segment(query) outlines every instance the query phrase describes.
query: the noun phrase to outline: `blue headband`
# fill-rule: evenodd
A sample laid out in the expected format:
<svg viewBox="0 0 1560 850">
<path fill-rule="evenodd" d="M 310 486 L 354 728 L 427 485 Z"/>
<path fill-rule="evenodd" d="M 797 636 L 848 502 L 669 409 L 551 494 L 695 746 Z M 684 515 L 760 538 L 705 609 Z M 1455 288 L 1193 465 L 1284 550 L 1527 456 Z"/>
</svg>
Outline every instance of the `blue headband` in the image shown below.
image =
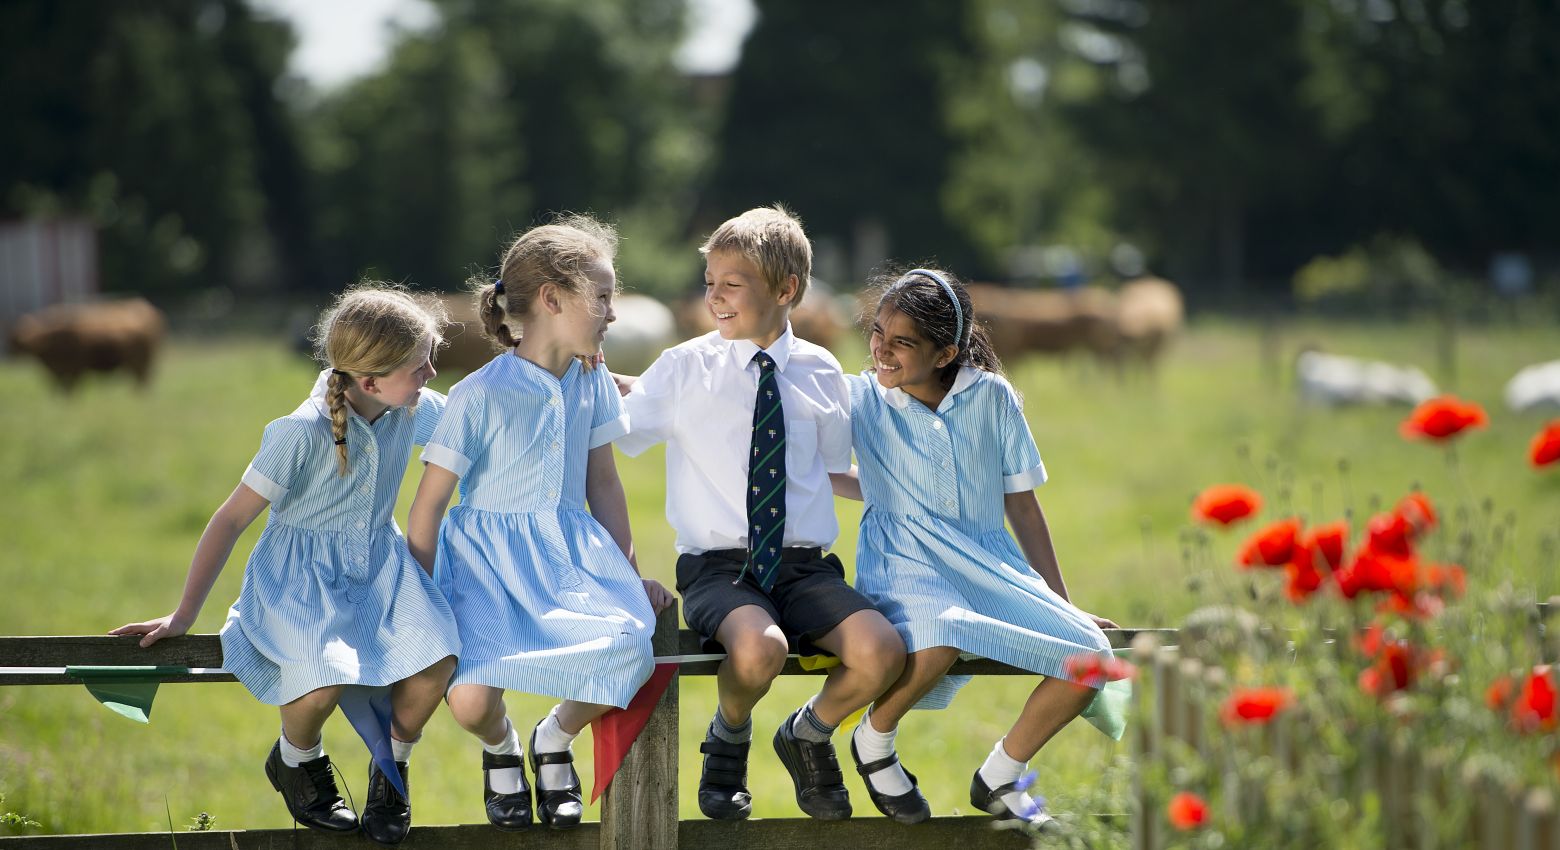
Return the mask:
<svg viewBox="0 0 1560 850">
<path fill-rule="evenodd" d="M 912 276 L 921 276 L 931 279 L 940 285 L 949 297 L 955 313 L 956 325 L 955 346 L 962 349 L 964 341 L 964 319 L 960 302 L 951 284 L 941 275 L 935 271 L 919 268 L 906 272 L 897 283 L 903 283 Z"/>
</svg>

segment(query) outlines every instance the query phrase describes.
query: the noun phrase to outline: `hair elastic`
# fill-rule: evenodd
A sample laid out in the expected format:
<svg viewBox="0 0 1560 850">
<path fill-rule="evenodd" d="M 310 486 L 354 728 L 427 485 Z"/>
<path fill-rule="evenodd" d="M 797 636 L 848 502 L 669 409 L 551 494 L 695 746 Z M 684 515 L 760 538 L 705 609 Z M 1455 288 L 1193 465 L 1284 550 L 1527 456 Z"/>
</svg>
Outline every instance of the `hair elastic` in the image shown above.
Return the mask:
<svg viewBox="0 0 1560 850">
<path fill-rule="evenodd" d="M 349 373 L 338 369 L 332 368 L 331 371 L 333 375 L 341 376 L 350 378 L 352 376 Z"/>
<path fill-rule="evenodd" d="M 898 281 L 902 283 L 912 276 L 922 276 L 933 280 L 941 286 L 951 300 L 954 309 L 956 321 L 956 332 L 955 339 L 956 345 L 960 348 L 964 348 L 964 319 L 960 302 L 951 284 L 939 273 L 927 269 L 917 268 L 906 272 Z"/>
<path fill-rule="evenodd" d="M 344 438 L 334 440 L 335 445 L 340 446 L 347 444 L 347 440 L 348 439 Z"/>
<path fill-rule="evenodd" d="M 505 294 L 505 289 L 502 277 L 494 280 L 495 294 L 501 296 Z"/>
</svg>

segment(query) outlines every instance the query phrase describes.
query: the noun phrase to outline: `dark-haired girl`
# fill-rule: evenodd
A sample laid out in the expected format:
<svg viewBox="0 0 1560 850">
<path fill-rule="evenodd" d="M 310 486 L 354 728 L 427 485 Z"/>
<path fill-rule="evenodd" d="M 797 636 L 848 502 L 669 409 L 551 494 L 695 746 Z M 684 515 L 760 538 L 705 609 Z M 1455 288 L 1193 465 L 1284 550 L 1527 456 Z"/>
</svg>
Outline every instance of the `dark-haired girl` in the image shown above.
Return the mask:
<svg viewBox="0 0 1560 850">
<path fill-rule="evenodd" d="M 1006 379 L 983 329 L 976 323 L 967 291 L 950 273 L 916 268 L 888 280 L 872 319 L 869 346 L 873 368 L 848 378 L 859 480 L 837 483 L 838 494 L 866 501 L 858 543 L 857 586 L 899 630 L 910 653 L 902 676 L 873 705 L 852 737 L 852 753 L 878 809 L 901 822 L 916 823 L 931 815 L 914 777 L 899 764 L 893 743 L 899 722 L 913 706 L 943 708 L 961 683 L 943 675 L 963 651 L 1043 674 L 1013 725 L 971 779 L 971 804 L 1005 818 L 1021 818 L 1042 826 L 1051 819 L 1023 790 L 1027 763 L 1054 734 L 1089 705 L 1098 692 L 1064 676 L 1066 659 L 1084 653 L 1109 654 L 1109 644 L 1101 629 L 1115 624 L 1083 612 L 1070 603 L 1043 513 L 1032 490 L 1047 478 L 1016 392 Z"/>
</svg>

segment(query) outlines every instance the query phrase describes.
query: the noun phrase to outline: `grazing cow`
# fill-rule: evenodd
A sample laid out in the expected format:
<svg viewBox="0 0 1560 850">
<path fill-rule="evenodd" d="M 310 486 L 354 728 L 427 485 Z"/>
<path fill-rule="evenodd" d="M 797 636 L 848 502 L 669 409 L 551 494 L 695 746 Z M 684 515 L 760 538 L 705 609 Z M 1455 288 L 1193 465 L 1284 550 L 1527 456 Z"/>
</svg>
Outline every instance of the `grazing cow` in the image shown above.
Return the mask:
<svg viewBox="0 0 1560 850">
<path fill-rule="evenodd" d="M 1416 368 L 1323 353 L 1313 349 L 1306 349 L 1297 356 L 1295 366 L 1298 392 L 1302 400 L 1308 403 L 1329 406 L 1361 404 L 1394 404 L 1415 405 L 1437 395 L 1437 387 L 1424 372 Z"/>
<path fill-rule="evenodd" d="M 612 371 L 636 374 L 646 368 L 663 349 L 675 342 L 676 329 L 671 310 L 653 298 L 637 294 L 624 294 L 613 299 L 616 318 L 609 329 L 602 348 Z M 484 334 L 482 321 L 477 314 L 474 296 L 461 293 L 440 296 L 450 314 L 451 324 L 444 332 L 446 345 L 435 354 L 438 369 L 469 373 L 490 361 L 501 348 Z"/>
<path fill-rule="evenodd" d="M 162 313 L 145 300 L 136 298 L 120 301 L 59 305 L 22 316 L 12 330 L 8 347 L 12 354 L 29 354 L 40 361 L 63 392 L 71 392 L 84 374 L 90 371 L 108 372 L 122 369 L 130 373 L 143 390 L 148 384 L 152 364 L 165 332 L 165 321 Z"/>
<path fill-rule="evenodd" d="M 1525 412 L 1531 410 L 1560 410 L 1560 359 L 1529 366 L 1520 370 L 1506 385 L 1505 396 L 1508 407 L 1515 412 Z"/>
<path fill-rule="evenodd" d="M 976 314 L 986 325 L 993 345 L 999 357 L 1012 361 L 1030 352 L 1057 353 L 1085 350 L 1103 359 L 1113 359 L 1119 343 L 1116 324 L 1117 298 L 1108 291 L 1093 286 L 1064 291 L 1042 291 L 1020 290 L 985 284 L 972 284 L 967 287 Z"/>
<path fill-rule="evenodd" d="M 1127 282 L 1117 294 L 1116 326 L 1119 340 L 1119 356 L 1129 361 L 1134 361 L 1146 367 L 1153 367 L 1169 340 L 1180 330 L 1184 320 L 1183 301 L 1179 290 L 1171 282 L 1155 277 L 1146 277 Z"/>
</svg>

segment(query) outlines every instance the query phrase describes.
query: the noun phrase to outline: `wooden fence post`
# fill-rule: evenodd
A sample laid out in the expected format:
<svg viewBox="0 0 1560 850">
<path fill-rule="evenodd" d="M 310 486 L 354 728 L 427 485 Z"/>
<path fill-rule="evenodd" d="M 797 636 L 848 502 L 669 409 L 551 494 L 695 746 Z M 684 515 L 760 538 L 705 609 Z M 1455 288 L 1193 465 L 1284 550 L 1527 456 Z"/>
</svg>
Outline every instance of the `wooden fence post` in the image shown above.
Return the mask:
<svg viewBox="0 0 1560 850">
<path fill-rule="evenodd" d="M 1133 642 L 1133 662 L 1139 670 L 1139 675 L 1132 688 L 1135 728 L 1130 731 L 1133 748 L 1132 754 L 1135 764 L 1133 772 L 1134 804 L 1131 812 L 1132 824 L 1130 831 L 1133 850 L 1155 850 L 1159 845 L 1157 837 L 1160 810 L 1157 795 L 1150 792 L 1144 776 L 1149 764 L 1163 760 L 1163 752 L 1155 749 L 1158 736 L 1159 716 L 1145 689 L 1145 680 L 1150 678 L 1148 671 L 1157 669 L 1156 660 L 1161 653 L 1157 639 L 1145 635 Z M 1156 692 L 1164 686 L 1155 675 L 1151 680 Z"/>
<path fill-rule="evenodd" d="M 600 847 L 604 850 L 670 850 L 678 845 L 679 813 L 678 775 L 679 679 L 674 676 L 602 798 Z M 678 606 L 675 602 L 658 616 L 653 639 L 653 649 L 656 656 L 678 655 Z"/>
</svg>

